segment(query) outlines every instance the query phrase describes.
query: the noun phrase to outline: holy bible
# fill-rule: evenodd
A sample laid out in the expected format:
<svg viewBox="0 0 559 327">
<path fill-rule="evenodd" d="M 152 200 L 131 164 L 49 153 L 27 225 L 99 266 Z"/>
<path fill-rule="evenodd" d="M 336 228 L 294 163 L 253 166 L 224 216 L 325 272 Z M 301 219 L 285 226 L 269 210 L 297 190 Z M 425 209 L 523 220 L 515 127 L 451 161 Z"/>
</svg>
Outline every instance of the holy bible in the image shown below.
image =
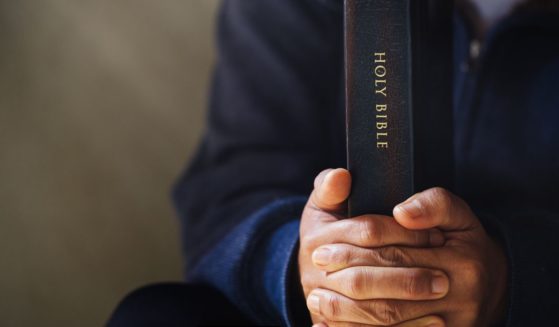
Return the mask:
<svg viewBox="0 0 559 327">
<path fill-rule="evenodd" d="M 348 216 L 353 217 L 365 214 L 378 214 L 391 215 L 393 207 L 416 192 L 436 186 L 452 189 L 453 174 L 452 55 L 452 34 L 453 0 L 345 0 L 344 8 L 347 136 L 347 150 L 348 168 L 352 175 L 352 190 L 348 205 Z"/>
</svg>

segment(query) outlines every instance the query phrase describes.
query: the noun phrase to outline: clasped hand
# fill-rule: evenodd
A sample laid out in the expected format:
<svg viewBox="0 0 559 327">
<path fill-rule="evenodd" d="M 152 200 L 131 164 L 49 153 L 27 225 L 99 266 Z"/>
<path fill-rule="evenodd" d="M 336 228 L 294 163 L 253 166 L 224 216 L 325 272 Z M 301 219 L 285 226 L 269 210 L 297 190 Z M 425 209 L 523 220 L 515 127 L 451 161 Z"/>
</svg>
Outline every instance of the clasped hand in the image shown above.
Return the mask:
<svg viewBox="0 0 559 327">
<path fill-rule="evenodd" d="M 300 230 L 299 270 L 302 286 L 313 322 L 318 326 L 338 327 L 381 326 L 416 327 L 469 326 L 489 326 L 502 318 L 505 304 L 506 276 L 506 258 L 499 244 L 488 236 L 477 218 L 464 201 L 444 189 L 436 188 L 419 193 L 394 208 L 394 218 L 377 215 L 366 215 L 344 220 L 344 204 L 350 192 L 351 178 L 346 169 L 323 171 L 315 180 L 315 187 L 303 213 Z"/>
</svg>

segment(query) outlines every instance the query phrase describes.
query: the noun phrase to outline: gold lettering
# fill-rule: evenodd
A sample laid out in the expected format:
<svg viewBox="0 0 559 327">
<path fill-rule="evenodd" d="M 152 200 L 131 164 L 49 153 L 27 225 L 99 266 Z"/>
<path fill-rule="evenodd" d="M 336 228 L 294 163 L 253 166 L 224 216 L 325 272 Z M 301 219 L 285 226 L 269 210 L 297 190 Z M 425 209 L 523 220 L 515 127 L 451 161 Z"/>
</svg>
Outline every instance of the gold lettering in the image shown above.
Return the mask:
<svg viewBox="0 0 559 327">
<path fill-rule="evenodd" d="M 381 140 L 380 139 L 388 137 L 388 133 L 384 132 L 380 133 L 382 132 L 377 133 L 377 137 L 376 135 L 377 140 Z"/>
<path fill-rule="evenodd" d="M 387 87 L 385 87 L 381 89 L 376 89 L 375 92 L 377 94 L 381 94 L 386 97 L 387 97 Z"/>
<path fill-rule="evenodd" d="M 375 73 L 376 77 L 380 78 L 384 78 L 387 74 L 387 72 L 386 67 L 382 65 L 379 65 L 375 67 Z M 376 82 L 379 82 L 379 80 L 376 80 L 375 83 L 376 85 Z M 386 80 L 382 81 L 382 82 L 386 83 Z"/>
<path fill-rule="evenodd" d="M 375 126 L 377 131 L 376 136 L 376 145 L 378 149 L 385 149 L 389 148 L 388 135 L 387 131 L 389 126 L 388 117 L 388 104 L 381 104 L 377 103 L 375 106 L 375 112 L 384 114 L 377 114 Z M 388 71 L 386 67 L 386 52 L 380 52 L 378 53 L 374 53 L 374 63 L 375 65 L 373 71 L 375 77 L 374 86 L 375 94 L 387 97 L 388 89 L 386 76 L 388 75 Z"/>
<path fill-rule="evenodd" d="M 384 52 L 380 53 L 376 53 L 374 54 L 375 58 L 375 63 L 385 63 L 386 61 L 386 53 Z"/>
</svg>

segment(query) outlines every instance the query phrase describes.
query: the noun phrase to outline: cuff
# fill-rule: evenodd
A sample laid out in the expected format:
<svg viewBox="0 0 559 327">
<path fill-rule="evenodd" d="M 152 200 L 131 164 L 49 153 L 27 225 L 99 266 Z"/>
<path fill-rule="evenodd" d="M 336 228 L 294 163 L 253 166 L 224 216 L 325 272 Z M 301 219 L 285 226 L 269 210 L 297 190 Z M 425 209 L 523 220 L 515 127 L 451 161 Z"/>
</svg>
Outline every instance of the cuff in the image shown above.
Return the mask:
<svg viewBox="0 0 559 327">
<path fill-rule="evenodd" d="M 187 274 L 187 280 L 194 282 L 202 282 L 207 283 L 221 291 L 247 315 L 256 323 L 268 325 L 274 325 L 293 326 L 290 302 L 291 276 L 297 255 L 299 230 L 299 222 L 302 210 L 306 202 L 306 198 L 300 197 L 295 197 L 276 201 L 256 212 L 234 229 L 200 260 L 196 266 Z"/>
<path fill-rule="evenodd" d="M 255 256 L 255 260 L 262 263 L 262 270 L 257 263 L 253 265 L 254 275 L 258 275 L 258 271 L 262 271 L 262 280 L 256 284 L 263 285 L 263 289 L 266 299 L 261 299 L 268 301 L 275 315 L 279 314 L 283 326 L 310 326 L 304 318 L 306 307 L 299 280 L 298 265 L 297 263 L 299 243 L 299 220 L 294 220 L 278 228 L 262 249 L 261 255 Z M 306 322 L 301 325 L 301 321 Z"/>
</svg>

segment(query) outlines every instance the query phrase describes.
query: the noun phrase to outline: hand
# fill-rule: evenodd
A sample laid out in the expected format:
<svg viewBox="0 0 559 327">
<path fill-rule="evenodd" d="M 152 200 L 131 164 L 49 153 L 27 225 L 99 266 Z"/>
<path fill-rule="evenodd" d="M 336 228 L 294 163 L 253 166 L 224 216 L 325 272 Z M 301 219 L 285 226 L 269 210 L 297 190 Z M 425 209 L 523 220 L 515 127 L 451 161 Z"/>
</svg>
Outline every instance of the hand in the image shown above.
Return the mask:
<svg viewBox="0 0 559 327">
<path fill-rule="evenodd" d="M 332 263 L 324 266 L 319 265 L 321 254 L 315 249 L 329 244 L 342 247 L 352 243 L 356 249 L 376 248 L 390 246 L 398 246 L 425 248 L 443 245 L 444 239 L 441 232 L 437 229 L 413 231 L 402 227 L 392 217 L 369 215 L 344 220 L 344 204 L 350 192 L 351 179 L 348 171 L 343 169 L 323 171 L 315 180 L 315 188 L 310 197 L 302 216 L 300 232 L 299 269 L 302 286 L 306 297 L 314 290 L 313 295 L 323 289 L 320 297 L 308 297 L 309 307 L 318 309 L 313 311 L 312 318 L 315 323 L 326 322 L 330 327 L 343 326 L 379 326 L 392 325 L 403 327 L 443 326 L 442 319 L 434 315 L 420 315 L 415 311 L 404 311 L 396 313 L 391 307 L 395 300 L 431 300 L 441 298 L 448 292 L 449 280 L 443 271 L 417 267 L 405 268 L 379 264 L 374 267 L 360 267 L 368 264 L 346 266 L 371 257 L 362 256 L 345 257 L 343 250 L 331 252 Z M 382 263 L 389 262 L 388 257 L 379 257 Z M 363 299 L 379 299 L 375 301 L 358 301 Z M 330 274 L 328 270 L 341 270 Z M 334 293 L 326 289 L 339 291 Z"/>
<path fill-rule="evenodd" d="M 443 270 L 450 279 L 450 289 L 444 298 L 434 301 L 390 301 L 386 310 L 390 313 L 390 323 L 395 323 L 409 318 L 410 312 L 414 318 L 429 315 L 437 315 L 443 318 L 447 326 L 488 326 L 500 320 L 504 314 L 507 266 L 505 256 L 499 244 L 488 236 L 479 221 L 464 201 L 444 189 L 434 188 L 415 195 L 403 203 L 395 207 L 393 214 L 397 222 L 408 229 L 413 230 L 440 228 L 443 232 L 446 241 L 443 247 L 426 249 L 391 247 L 380 249 L 364 249 L 358 244 L 334 244 L 326 246 L 335 255 L 315 266 L 333 275 L 358 267 L 364 271 L 371 271 L 380 267 L 422 267 Z M 319 295 L 320 313 L 328 306 L 336 307 L 338 313 L 342 313 L 342 320 L 358 323 L 370 323 L 364 315 L 355 314 L 357 307 L 365 311 L 378 305 L 374 298 L 364 299 L 348 293 L 340 287 L 325 289 L 317 289 L 310 294 Z M 416 287 L 408 281 L 411 291 Z M 321 251 L 324 247 L 316 250 Z"/>
</svg>

